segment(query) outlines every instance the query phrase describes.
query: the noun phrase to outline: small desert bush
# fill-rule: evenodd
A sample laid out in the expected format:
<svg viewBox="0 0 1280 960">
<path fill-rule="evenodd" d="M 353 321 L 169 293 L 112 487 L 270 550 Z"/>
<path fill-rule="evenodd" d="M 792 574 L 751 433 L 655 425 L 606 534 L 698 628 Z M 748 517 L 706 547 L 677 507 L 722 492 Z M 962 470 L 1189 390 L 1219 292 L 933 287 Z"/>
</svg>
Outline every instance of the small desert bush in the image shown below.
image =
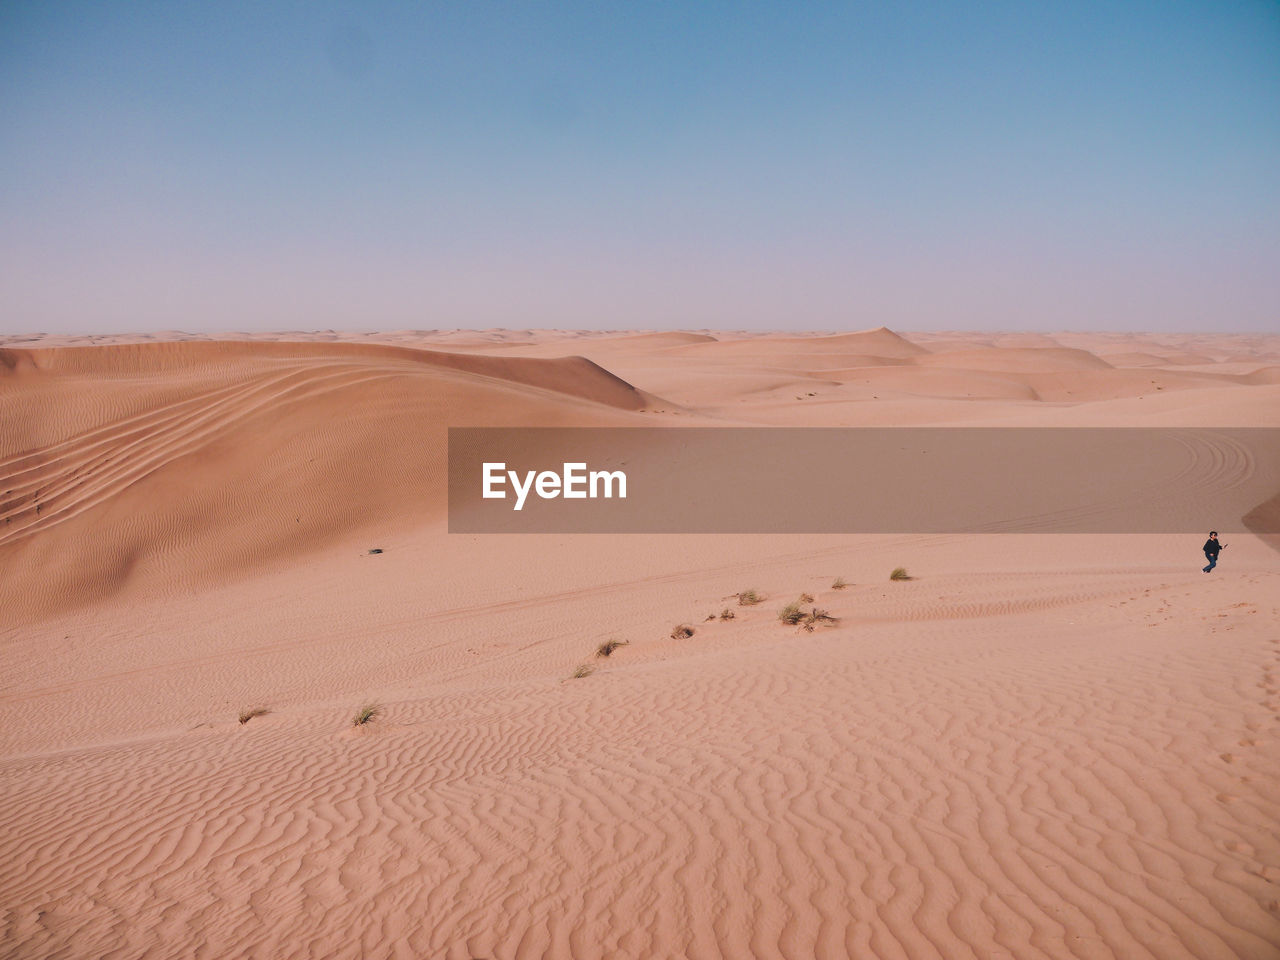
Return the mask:
<svg viewBox="0 0 1280 960">
<path fill-rule="evenodd" d="M 576 679 L 584 678 L 590 675 L 594 672 L 594 667 L 589 664 L 584 663 L 575 668 L 571 676 Z"/>
<path fill-rule="evenodd" d="M 890 581 L 907 581 L 913 579 L 904 567 L 896 567 L 890 572 Z"/>
<path fill-rule="evenodd" d="M 248 723 L 252 719 L 269 714 L 268 708 L 258 707 L 242 711 L 239 715 L 238 720 L 241 725 Z"/>
<path fill-rule="evenodd" d="M 725 621 L 735 619 L 735 612 L 730 608 L 726 607 L 720 612 L 719 618 L 721 621 Z"/>
<path fill-rule="evenodd" d="M 352 726 L 362 726 L 367 724 L 382 714 L 383 709 L 381 705 L 376 703 L 370 703 L 362 706 L 360 708 L 352 719 Z"/>
<path fill-rule="evenodd" d="M 826 623 L 835 623 L 839 620 L 827 612 L 813 606 L 807 613 L 799 602 L 794 602 L 785 606 L 779 613 L 779 620 L 784 624 L 801 626 L 806 630 L 812 632 L 816 625 Z"/>
<path fill-rule="evenodd" d="M 799 599 L 800 604 L 811 603 L 815 600 L 814 596 L 807 593 L 802 593 Z"/>
<path fill-rule="evenodd" d="M 805 615 L 800 625 L 807 631 L 812 632 L 816 625 L 823 623 L 829 623 L 833 624 L 838 622 L 838 618 L 831 616 L 828 612 L 814 607 L 809 614 Z"/>
<path fill-rule="evenodd" d="M 608 658 L 615 650 L 624 645 L 628 645 L 630 641 L 623 641 L 611 639 L 601 644 L 600 644 L 596 651 L 597 658 Z"/>
<path fill-rule="evenodd" d="M 845 589 L 848 585 L 844 579 L 837 577 L 831 586 L 831 589 L 836 590 L 840 590 Z"/>
<path fill-rule="evenodd" d="M 793 602 L 783 607 L 779 612 L 778 617 L 781 622 L 788 625 L 795 625 L 801 622 L 804 616 L 804 613 L 799 603 Z"/>
<path fill-rule="evenodd" d="M 672 631 L 670 635 L 672 639 L 684 639 L 693 636 L 695 632 L 691 626 L 682 624 L 675 627 Z"/>
<path fill-rule="evenodd" d="M 734 595 L 737 599 L 739 605 L 746 606 L 755 605 L 763 602 L 764 597 L 758 593 L 755 589 L 749 589 L 740 592 Z"/>
</svg>

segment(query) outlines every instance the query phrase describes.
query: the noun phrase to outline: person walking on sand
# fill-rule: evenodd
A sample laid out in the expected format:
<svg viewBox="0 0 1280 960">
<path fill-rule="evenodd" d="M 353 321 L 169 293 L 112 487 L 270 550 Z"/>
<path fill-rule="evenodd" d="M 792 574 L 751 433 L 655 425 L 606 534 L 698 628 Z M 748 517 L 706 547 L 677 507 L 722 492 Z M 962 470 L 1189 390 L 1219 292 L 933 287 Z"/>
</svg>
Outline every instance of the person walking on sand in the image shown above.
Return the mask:
<svg viewBox="0 0 1280 960">
<path fill-rule="evenodd" d="M 1215 568 L 1220 550 L 1227 545 L 1218 543 L 1218 536 L 1217 531 L 1211 531 L 1208 539 L 1204 545 L 1203 549 L 1209 564 L 1203 568 L 1203 572 L 1208 573 Z"/>
</svg>

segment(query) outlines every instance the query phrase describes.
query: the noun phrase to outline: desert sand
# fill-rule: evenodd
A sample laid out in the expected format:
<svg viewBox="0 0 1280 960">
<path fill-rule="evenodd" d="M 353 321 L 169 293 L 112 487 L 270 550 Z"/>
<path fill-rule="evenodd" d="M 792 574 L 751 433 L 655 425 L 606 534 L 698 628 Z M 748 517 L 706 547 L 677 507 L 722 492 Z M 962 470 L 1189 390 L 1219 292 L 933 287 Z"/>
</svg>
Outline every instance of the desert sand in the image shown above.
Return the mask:
<svg viewBox="0 0 1280 960">
<path fill-rule="evenodd" d="M 0 645 L 0 957 L 889 958 L 1273 958 L 1280 949 L 1280 543 L 1222 520 L 1223 562 L 1204 576 L 1200 535 L 449 535 L 444 482 L 448 426 L 1280 426 L 1280 335 L 898 333 L 880 329 L 848 333 L 436 331 L 0 338 Z M 805 593 L 838 620 L 809 630 L 779 623 L 777 608 Z M 369 724 L 351 724 L 363 704 L 382 708 Z M 732 596 L 750 588 L 765 601 L 743 606 Z"/>
</svg>

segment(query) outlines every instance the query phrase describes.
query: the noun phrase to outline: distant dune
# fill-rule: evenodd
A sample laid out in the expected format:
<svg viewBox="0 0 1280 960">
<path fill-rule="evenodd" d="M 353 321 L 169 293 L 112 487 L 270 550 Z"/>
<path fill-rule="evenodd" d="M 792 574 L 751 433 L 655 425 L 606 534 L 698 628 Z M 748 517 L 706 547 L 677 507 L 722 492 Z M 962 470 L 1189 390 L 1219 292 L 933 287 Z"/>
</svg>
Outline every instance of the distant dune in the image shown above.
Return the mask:
<svg viewBox="0 0 1280 960">
<path fill-rule="evenodd" d="M 957 368 L 990 371 L 1032 372 L 1109 369 L 1112 365 L 1092 353 L 1081 349 L 1060 347 L 992 347 L 981 349 L 964 349 L 937 353 L 920 362 Z"/>
<path fill-rule="evenodd" d="M 692 351 L 745 359 L 754 356 L 765 359 L 778 354 L 787 355 L 800 354 L 819 357 L 832 354 L 873 357 L 885 359 L 906 359 L 916 357 L 926 353 L 925 349 L 888 329 L 882 327 L 877 329 L 830 336 L 746 338 L 717 340 L 713 343 L 694 343 L 688 349 Z"/>
</svg>

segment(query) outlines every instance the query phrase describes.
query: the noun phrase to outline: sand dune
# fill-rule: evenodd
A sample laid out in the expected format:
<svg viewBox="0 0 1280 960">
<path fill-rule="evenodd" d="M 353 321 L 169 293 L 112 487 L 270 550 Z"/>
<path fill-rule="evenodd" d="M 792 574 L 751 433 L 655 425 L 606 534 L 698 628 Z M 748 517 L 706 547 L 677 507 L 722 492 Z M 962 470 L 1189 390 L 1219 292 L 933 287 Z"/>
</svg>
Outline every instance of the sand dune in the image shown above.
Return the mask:
<svg viewBox="0 0 1280 960">
<path fill-rule="evenodd" d="M 1267 366 L 1238 376 L 1238 382 L 1251 385 L 1274 384 L 1280 384 L 1280 365 L 1276 366 Z"/>
<path fill-rule="evenodd" d="M 768 358 L 773 356 L 801 354 L 816 358 L 837 354 L 874 357 L 882 359 L 909 359 L 926 353 L 924 348 L 884 327 L 875 329 L 831 336 L 723 339 L 710 343 L 694 343 L 683 348 L 683 352 L 746 359 L 754 357 Z"/>
<path fill-rule="evenodd" d="M 1119 367 L 1137 367 L 1164 366 L 1170 364 L 1166 358 L 1150 353 L 1139 351 L 1129 351 L 1115 354 L 1102 353 L 1098 356 L 1112 366 Z"/>
<path fill-rule="evenodd" d="M 161 584 L 188 586 L 299 554 L 368 526 L 412 522 L 443 515 L 444 434 L 448 425 L 615 424 L 647 400 L 639 391 L 585 359 L 486 358 L 383 347 L 190 342 L 6 352 L 8 373 L 0 388 L 14 417 L 4 422 L 0 468 L 0 559 L 14 593 L 8 608 L 16 618 L 74 602 L 96 600 L 129 586 L 143 591 Z M 175 554 L 186 558 L 178 571 L 171 568 Z"/>
<path fill-rule="evenodd" d="M 968 370 L 1035 372 L 1110 369 L 1111 365 L 1094 354 L 1082 349 L 1062 347 L 993 347 L 984 349 L 964 349 L 939 352 L 917 362 Z"/>
<path fill-rule="evenodd" d="M 1280 426 L 1280 341 L 1270 337 L 953 333 L 904 337 L 884 329 L 826 336 L 436 330 L 207 337 L 11 338 L 0 346 L 0 594 L 5 668 L 0 678 L 0 849 L 13 868 L 0 873 L 0 957 L 893 958 L 1270 958 L 1280 953 L 1280 640 L 1280 546 L 1251 532 L 1277 526 L 1274 497 L 1243 518 L 1217 572 L 1200 573 L 1199 537 L 1018 535 L 740 536 L 448 535 L 444 520 L 445 429 L 452 425 L 649 426 L 911 424 Z M 777 608 L 804 592 L 838 620 L 809 632 L 778 623 Z M 1185 477 L 1243 475 L 1262 462 L 1208 448 Z M 365 727 L 350 725 L 357 706 L 377 701 L 384 713 Z M 767 599 L 740 607 L 732 595 L 752 587 Z M 901 563 L 917 578 L 891 584 L 887 571 Z M 605 659 L 594 653 L 608 639 L 628 641 Z"/>
</svg>

